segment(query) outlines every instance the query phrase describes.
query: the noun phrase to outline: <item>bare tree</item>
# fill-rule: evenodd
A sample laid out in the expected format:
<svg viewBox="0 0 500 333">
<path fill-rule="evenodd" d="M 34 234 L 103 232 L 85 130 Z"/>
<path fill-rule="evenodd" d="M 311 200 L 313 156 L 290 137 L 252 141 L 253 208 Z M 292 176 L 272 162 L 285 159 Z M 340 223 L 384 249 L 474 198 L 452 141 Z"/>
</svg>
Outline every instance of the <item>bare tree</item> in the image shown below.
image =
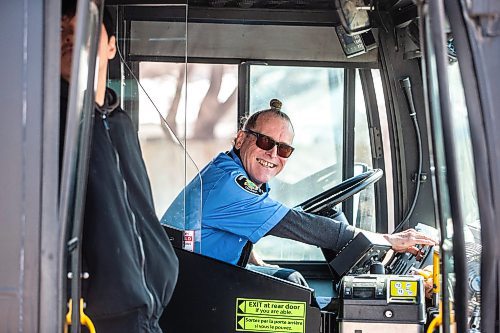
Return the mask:
<svg viewBox="0 0 500 333">
<path fill-rule="evenodd" d="M 209 139 L 214 137 L 214 130 L 217 124 L 237 100 L 237 86 L 225 101 L 221 102 L 217 99 L 220 93 L 224 71 L 224 66 L 220 65 L 212 65 L 210 69 L 209 87 L 201 103 L 197 118 L 194 127 L 193 139 Z M 179 135 L 176 120 L 181 99 L 182 90 L 185 84 L 185 76 L 191 77 L 190 72 L 186 73 L 183 66 L 179 66 L 176 82 L 176 90 L 172 102 L 167 111 L 166 120 L 171 130 L 177 135 Z M 162 127 L 167 137 L 171 137 L 167 128 Z"/>
<path fill-rule="evenodd" d="M 173 133 L 178 136 L 177 126 L 176 122 L 176 118 L 181 97 L 182 89 L 184 85 L 185 81 L 186 72 L 184 66 L 179 66 L 179 69 L 176 82 L 176 89 L 174 97 L 170 106 L 167 112 L 166 121 Z M 163 132 L 168 132 L 167 128 L 162 125 Z M 167 137 L 170 137 L 170 133 L 167 133 Z"/>
<path fill-rule="evenodd" d="M 206 94 L 200 106 L 197 120 L 195 124 L 194 137 L 196 139 L 206 139 L 214 137 L 214 130 L 216 125 L 225 114 L 236 101 L 237 95 L 237 86 L 225 101 L 221 102 L 217 99 L 220 92 L 224 70 L 224 66 L 212 66 L 210 77 L 210 84 Z"/>
</svg>

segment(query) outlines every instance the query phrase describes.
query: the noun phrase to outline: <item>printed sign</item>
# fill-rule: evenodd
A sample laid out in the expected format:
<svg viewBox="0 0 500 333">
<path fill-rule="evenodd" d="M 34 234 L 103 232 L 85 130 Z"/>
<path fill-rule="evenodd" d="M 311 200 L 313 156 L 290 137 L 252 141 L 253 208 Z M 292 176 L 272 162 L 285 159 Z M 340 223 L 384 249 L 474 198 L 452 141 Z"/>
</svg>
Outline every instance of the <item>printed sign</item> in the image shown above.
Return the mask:
<svg viewBox="0 0 500 333">
<path fill-rule="evenodd" d="M 182 233 L 184 233 L 183 248 L 185 250 L 193 252 L 194 250 L 194 230 L 186 230 Z"/>
<path fill-rule="evenodd" d="M 418 281 L 391 280 L 390 283 L 390 296 L 391 301 L 404 300 L 408 301 L 417 302 L 418 298 Z"/>
<path fill-rule="evenodd" d="M 280 332 L 301 333 L 305 332 L 306 303 L 304 302 L 273 300 L 251 299 L 237 298 L 236 303 L 236 331 L 257 332 Z"/>
</svg>

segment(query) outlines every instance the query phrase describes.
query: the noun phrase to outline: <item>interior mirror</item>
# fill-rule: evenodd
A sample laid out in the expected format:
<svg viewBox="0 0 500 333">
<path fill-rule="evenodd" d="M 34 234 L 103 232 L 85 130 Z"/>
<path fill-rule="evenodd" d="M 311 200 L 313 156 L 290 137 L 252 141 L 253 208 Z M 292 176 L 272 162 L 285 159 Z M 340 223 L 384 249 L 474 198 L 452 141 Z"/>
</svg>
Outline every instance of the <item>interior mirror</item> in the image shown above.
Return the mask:
<svg viewBox="0 0 500 333">
<path fill-rule="evenodd" d="M 337 9 L 341 23 L 344 28 L 349 35 L 362 33 L 368 31 L 371 27 L 369 16 L 369 12 L 373 7 L 365 2 L 371 2 L 368 0 L 335 0 L 336 9 Z"/>
</svg>

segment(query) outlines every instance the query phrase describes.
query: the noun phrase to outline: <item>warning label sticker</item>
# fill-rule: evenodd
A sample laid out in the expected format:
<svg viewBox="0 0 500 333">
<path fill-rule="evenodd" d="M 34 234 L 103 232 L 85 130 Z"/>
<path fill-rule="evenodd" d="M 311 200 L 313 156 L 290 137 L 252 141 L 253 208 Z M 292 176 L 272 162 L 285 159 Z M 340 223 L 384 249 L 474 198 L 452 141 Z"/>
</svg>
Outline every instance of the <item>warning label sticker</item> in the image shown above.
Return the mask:
<svg viewBox="0 0 500 333">
<path fill-rule="evenodd" d="M 304 332 L 304 319 L 298 319 L 271 317 L 263 317 L 241 316 L 237 316 L 237 325 L 236 330 L 239 331 L 264 332 L 287 332 L 300 333 Z"/>
<path fill-rule="evenodd" d="M 250 299 L 237 298 L 236 303 L 236 331 L 263 332 L 280 332 L 303 333 L 305 330 L 306 304 L 305 302 L 286 301 L 274 300 Z"/>
</svg>

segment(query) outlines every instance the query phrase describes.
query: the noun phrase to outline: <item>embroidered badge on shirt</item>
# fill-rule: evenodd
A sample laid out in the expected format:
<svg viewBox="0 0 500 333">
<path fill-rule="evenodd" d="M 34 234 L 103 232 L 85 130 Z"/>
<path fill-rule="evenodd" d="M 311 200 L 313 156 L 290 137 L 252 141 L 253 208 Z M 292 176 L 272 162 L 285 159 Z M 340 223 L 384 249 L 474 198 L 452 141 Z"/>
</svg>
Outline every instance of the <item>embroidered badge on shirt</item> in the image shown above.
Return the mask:
<svg viewBox="0 0 500 333">
<path fill-rule="evenodd" d="M 246 191 L 253 194 L 261 195 L 264 193 L 260 187 L 259 187 L 250 180 L 243 175 L 239 175 L 235 178 L 235 182 L 242 188 Z"/>
</svg>

